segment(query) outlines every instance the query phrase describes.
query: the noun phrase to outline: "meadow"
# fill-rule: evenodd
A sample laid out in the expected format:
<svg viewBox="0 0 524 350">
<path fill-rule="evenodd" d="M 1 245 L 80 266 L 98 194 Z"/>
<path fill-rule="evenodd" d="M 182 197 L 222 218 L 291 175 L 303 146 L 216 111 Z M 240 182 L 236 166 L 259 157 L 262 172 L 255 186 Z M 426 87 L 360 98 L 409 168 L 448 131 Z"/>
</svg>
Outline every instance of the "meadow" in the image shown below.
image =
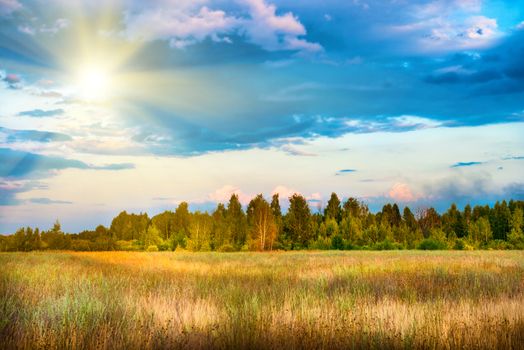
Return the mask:
<svg viewBox="0 0 524 350">
<path fill-rule="evenodd" d="M 304 252 L 247 253 L 131 252 L 43 252 L 0 253 L 0 349 L 84 349 L 245 348 L 254 349 L 277 348 L 295 349 L 380 348 L 400 349 L 423 348 L 441 349 L 458 348 L 515 349 L 524 347 L 524 251 L 396 251 Z"/>
</svg>

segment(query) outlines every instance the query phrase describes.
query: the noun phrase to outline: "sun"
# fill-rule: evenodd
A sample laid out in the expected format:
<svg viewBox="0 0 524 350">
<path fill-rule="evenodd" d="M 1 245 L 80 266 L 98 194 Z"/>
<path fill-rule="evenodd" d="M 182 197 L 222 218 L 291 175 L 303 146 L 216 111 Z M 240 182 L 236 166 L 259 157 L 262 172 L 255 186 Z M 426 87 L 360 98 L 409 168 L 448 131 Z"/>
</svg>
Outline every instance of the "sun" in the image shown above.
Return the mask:
<svg viewBox="0 0 524 350">
<path fill-rule="evenodd" d="M 77 88 L 79 97 L 83 100 L 89 102 L 100 102 L 108 100 L 112 94 L 112 81 L 111 72 L 101 65 L 91 64 L 83 65 L 79 70 L 77 76 Z"/>
</svg>

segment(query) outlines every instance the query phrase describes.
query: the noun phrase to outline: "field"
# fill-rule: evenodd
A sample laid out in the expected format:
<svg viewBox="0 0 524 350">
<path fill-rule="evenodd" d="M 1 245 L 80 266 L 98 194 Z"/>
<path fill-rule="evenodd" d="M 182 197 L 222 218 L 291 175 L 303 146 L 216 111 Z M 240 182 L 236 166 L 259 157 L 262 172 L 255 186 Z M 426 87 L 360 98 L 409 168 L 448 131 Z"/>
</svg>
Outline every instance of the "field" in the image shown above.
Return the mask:
<svg viewBox="0 0 524 350">
<path fill-rule="evenodd" d="M 137 253 L 115 252 L 92 253 L 46 252 L 0 254 L 0 348 L 84 349 L 243 348 L 322 348 L 326 349 L 345 348 L 524 348 L 524 251 L 427 252 L 411 251 L 384 252 L 196 253 Z"/>
</svg>

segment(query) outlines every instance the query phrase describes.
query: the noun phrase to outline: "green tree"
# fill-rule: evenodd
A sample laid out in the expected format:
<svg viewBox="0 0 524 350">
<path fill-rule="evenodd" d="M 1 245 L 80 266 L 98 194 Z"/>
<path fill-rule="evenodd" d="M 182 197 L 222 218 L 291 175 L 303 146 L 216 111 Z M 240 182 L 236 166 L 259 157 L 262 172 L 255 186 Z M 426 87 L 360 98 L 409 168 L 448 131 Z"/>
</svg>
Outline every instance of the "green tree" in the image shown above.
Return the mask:
<svg viewBox="0 0 524 350">
<path fill-rule="evenodd" d="M 515 247 L 520 249 L 524 249 L 524 243 L 523 224 L 524 226 L 523 210 L 520 208 L 516 208 L 512 214 L 511 223 L 511 230 L 508 236 L 508 241 Z"/>
<path fill-rule="evenodd" d="M 181 233 L 188 237 L 189 234 L 189 228 L 191 219 L 191 215 L 189 211 L 189 206 L 187 202 L 181 202 L 175 211 L 173 218 L 172 224 L 172 228 L 173 232 Z"/>
<path fill-rule="evenodd" d="M 151 246 L 158 246 L 162 241 L 160 236 L 161 234 L 160 230 L 154 225 L 150 225 L 147 229 L 142 232 L 141 239 L 142 244 L 146 250 Z"/>
<path fill-rule="evenodd" d="M 427 238 L 430 236 L 431 230 L 435 228 L 440 227 L 441 223 L 441 219 L 440 216 L 435 209 L 430 207 L 431 208 L 427 208 L 419 209 L 418 214 L 417 212 L 419 226 L 421 229 L 424 237 Z"/>
<path fill-rule="evenodd" d="M 336 223 L 340 222 L 342 212 L 341 207 L 341 203 L 336 193 L 333 192 L 331 195 L 326 207 L 324 211 L 324 216 L 325 220 L 332 219 L 334 219 Z"/>
<path fill-rule="evenodd" d="M 159 229 L 161 237 L 166 240 L 170 240 L 176 231 L 174 226 L 175 220 L 175 214 L 171 211 L 165 211 L 155 216 L 151 219 L 152 223 Z"/>
<path fill-rule="evenodd" d="M 223 203 L 219 203 L 216 209 L 212 214 L 213 224 L 211 236 L 211 248 L 217 250 L 221 247 L 225 245 L 232 245 L 232 242 L 229 241 L 231 235 L 229 231 L 227 220 L 227 211 Z"/>
<path fill-rule="evenodd" d="M 416 230 L 418 227 L 416 219 L 410 208 L 406 206 L 404 209 L 403 214 L 402 220 L 410 230 Z"/>
<path fill-rule="evenodd" d="M 211 250 L 211 234 L 213 227 L 212 218 L 207 212 L 203 213 L 199 211 L 197 211 L 191 215 L 189 227 L 189 233 L 190 231 L 189 239 L 187 244 L 187 248 L 194 251 L 207 251 Z"/>
<path fill-rule="evenodd" d="M 280 204 L 279 199 L 279 195 L 280 194 L 276 193 L 272 196 L 271 204 L 270 204 L 275 222 L 277 230 L 276 234 L 277 238 L 277 242 L 279 241 L 282 236 L 283 230 L 283 224 L 282 213 Z"/>
<path fill-rule="evenodd" d="M 254 248 L 261 251 L 268 250 L 272 250 L 275 240 L 276 240 L 277 228 L 272 209 L 269 203 L 263 198 L 262 194 L 259 194 L 253 199 L 249 203 L 247 211 L 247 219 L 250 230 L 251 240 L 254 244 Z"/>
<path fill-rule="evenodd" d="M 494 239 L 502 240 L 506 240 L 507 236 L 510 232 L 511 222 L 512 215 L 506 201 L 499 202 L 497 201 L 494 206 L 490 211 L 489 218 L 493 234 Z"/>
<path fill-rule="evenodd" d="M 228 227 L 228 230 L 231 236 L 229 240 L 235 247 L 238 251 L 246 242 L 247 234 L 247 226 L 246 217 L 241 204 L 237 195 L 233 194 L 230 199 L 227 209 L 226 215 Z"/>
<path fill-rule="evenodd" d="M 453 233 L 459 238 L 463 237 L 467 234 L 465 223 L 461 213 L 454 202 L 451 206 L 442 217 L 442 223 L 444 232 L 449 236 Z"/>
<path fill-rule="evenodd" d="M 289 198 L 290 206 L 285 220 L 286 224 L 286 232 L 287 236 L 291 241 L 294 248 L 302 248 L 307 247 L 309 239 L 311 238 L 311 228 L 310 224 L 311 216 L 310 210 L 306 200 L 302 195 L 294 194 Z"/>
<path fill-rule="evenodd" d="M 488 243 L 492 238 L 492 232 L 490 224 L 488 218 L 482 217 L 477 220 L 469 223 L 468 228 L 468 238 L 471 243 L 476 246 L 480 245 L 484 245 Z"/>
<path fill-rule="evenodd" d="M 42 233 L 42 246 L 49 249 L 58 250 L 65 250 L 70 248 L 71 244 L 71 238 L 69 235 L 65 235 L 61 230 L 61 226 L 58 220 L 56 220 L 52 228 L 48 231 Z"/>
<path fill-rule="evenodd" d="M 111 236 L 116 240 L 132 240 L 139 239 L 144 233 L 146 231 L 150 221 L 146 213 L 136 214 L 128 214 L 125 210 L 118 215 L 118 216 L 114 218 L 111 224 L 110 229 Z"/>
</svg>

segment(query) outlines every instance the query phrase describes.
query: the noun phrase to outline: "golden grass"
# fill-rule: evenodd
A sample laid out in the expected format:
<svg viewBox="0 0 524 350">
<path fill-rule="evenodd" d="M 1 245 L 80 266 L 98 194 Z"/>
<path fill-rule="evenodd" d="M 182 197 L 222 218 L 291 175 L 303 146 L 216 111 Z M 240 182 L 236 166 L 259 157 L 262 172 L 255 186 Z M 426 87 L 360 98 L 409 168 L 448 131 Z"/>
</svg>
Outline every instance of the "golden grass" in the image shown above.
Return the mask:
<svg viewBox="0 0 524 350">
<path fill-rule="evenodd" d="M 12 253 L 0 254 L 0 348 L 86 349 L 241 348 L 325 348 L 392 348 L 479 349 L 524 348 L 524 251 L 431 252 L 401 251 L 395 252 L 185 253 L 139 253 L 117 252 L 85 253 L 58 252 Z"/>
</svg>

